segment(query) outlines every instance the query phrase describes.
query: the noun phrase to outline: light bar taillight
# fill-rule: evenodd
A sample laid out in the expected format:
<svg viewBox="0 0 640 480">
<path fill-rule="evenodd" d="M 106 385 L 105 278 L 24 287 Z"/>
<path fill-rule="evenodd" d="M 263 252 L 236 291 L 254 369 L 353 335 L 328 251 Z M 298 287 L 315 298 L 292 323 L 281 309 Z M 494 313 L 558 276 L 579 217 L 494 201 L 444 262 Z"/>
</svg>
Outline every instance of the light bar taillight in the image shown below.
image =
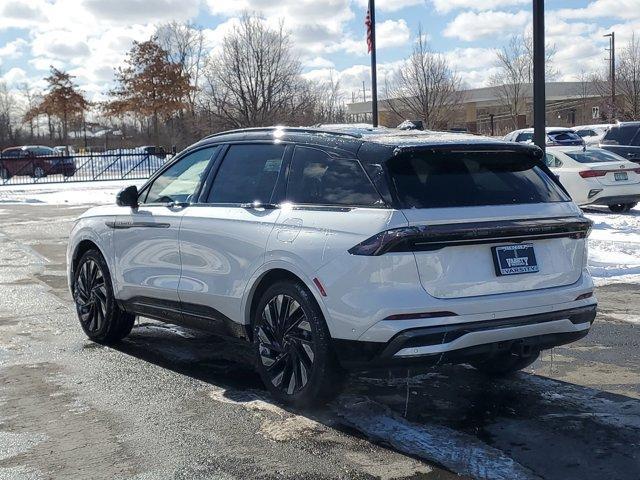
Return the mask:
<svg viewBox="0 0 640 480">
<path fill-rule="evenodd" d="M 576 239 L 586 238 L 590 233 L 592 222 L 581 215 L 580 217 L 563 217 L 532 219 L 444 224 L 422 225 L 396 228 L 384 231 L 370 237 L 348 250 L 351 255 L 372 256 L 379 256 L 388 253 L 427 251 L 435 251 L 446 247 L 479 244 L 488 244 L 509 241 L 519 242 L 528 240 L 557 238 L 566 237 Z"/>
<path fill-rule="evenodd" d="M 579 174 L 582 178 L 588 178 L 601 177 L 605 176 L 609 172 L 602 170 L 587 170 L 585 171 L 580 171 Z"/>
</svg>

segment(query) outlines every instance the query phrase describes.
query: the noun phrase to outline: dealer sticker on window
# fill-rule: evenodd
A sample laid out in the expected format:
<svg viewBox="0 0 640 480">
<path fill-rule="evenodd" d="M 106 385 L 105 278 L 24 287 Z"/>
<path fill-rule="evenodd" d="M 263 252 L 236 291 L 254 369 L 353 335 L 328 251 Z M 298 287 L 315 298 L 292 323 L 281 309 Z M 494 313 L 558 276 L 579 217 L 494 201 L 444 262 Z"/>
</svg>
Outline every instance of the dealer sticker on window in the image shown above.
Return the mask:
<svg viewBox="0 0 640 480">
<path fill-rule="evenodd" d="M 519 244 L 515 245 L 492 247 L 493 257 L 496 275 L 500 276 L 540 272 L 537 262 L 533 245 L 529 244 Z"/>
</svg>

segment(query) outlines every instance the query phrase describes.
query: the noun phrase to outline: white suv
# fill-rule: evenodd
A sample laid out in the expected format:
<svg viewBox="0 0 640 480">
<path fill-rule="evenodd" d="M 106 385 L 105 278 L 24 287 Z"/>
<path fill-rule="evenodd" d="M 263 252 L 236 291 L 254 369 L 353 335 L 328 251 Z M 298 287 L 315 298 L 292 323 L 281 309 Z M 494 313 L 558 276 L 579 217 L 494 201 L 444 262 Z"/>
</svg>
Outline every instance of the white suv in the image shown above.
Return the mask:
<svg viewBox="0 0 640 480">
<path fill-rule="evenodd" d="M 468 363 L 487 373 L 504 374 L 529 366 L 542 350 L 585 337 L 597 313 L 592 281 L 586 269 L 586 238 L 592 226 L 547 168 L 537 147 L 469 136 L 397 131 L 322 131 L 310 129 L 270 128 L 229 132 L 210 136 L 179 154 L 139 190 L 132 186 L 119 193 L 117 205 L 94 208 L 82 215 L 71 232 L 68 250 L 69 280 L 81 325 L 89 338 L 102 343 L 118 342 L 130 332 L 136 315 L 240 337 L 253 343 L 258 371 L 270 391 L 279 400 L 299 405 L 320 401 L 337 392 L 343 370 L 410 364 Z"/>
</svg>

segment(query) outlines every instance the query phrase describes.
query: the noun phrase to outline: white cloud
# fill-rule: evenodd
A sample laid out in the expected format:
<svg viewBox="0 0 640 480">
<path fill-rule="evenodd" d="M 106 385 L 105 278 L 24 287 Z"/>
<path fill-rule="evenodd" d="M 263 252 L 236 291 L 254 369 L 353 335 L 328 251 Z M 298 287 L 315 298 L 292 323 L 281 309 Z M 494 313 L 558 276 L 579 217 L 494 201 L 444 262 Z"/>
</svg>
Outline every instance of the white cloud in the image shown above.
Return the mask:
<svg viewBox="0 0 640 480">
<path fill-rule="evenodd" d="M 424 4 L 426 0 L 384 0 L 376 4 L 376 11 L 393 12 L 401 10 L 408 7 Z M 368 0 L 358 0 L 358 3 L 363 13 L 363 18 L 368 6 Z"/>
<path fill-rule="evenodd" d="M 555 11 L 554 14 L 563 19 L 590 19 L 609 18 L 632 19 L 640 19 L 640 0 L 596 0 L 591 2 L 585 8 L 566 8 Z"/>
<path fill-rule="evenodd" d="M 447 37 L 456 38 L 467 41 L 473 41 L 483 37 L 493 36 L 494 37 L 504 38 L 515 32 L 521 32 L 525 27 L 529 21 L 530 15 L 528 11 L 521 11 L 514 13 L 499 11 L 484 11 L 480 12 L 465 12 L 460 14 L 445 27 L 444 34 Z"/>
<path fill-rule="evenodd" d="M 531 4 L 531 0 L 431 0 L 434 6 L 439 13 L 448 13 L 455 10 L 462 9 L 482 11 L 483 10 L 489 10 L 506 7 Z"/>
<path fill-rule="evenodd" d="M 7 84 L 9 88 L 14 88 L 27 81 L 27 76 L 26 71 L 17 67 L 12 68 L 6 73 L 2 76 L 2 80 Z"/>
<path fill-rule="evenodd" d="M 83 6 L 97 18 L 119 24 L 143 23 L 174 20 L 178 21 L 187 20 L 197 15 L 199 7 L 199 0 L 83 0 Z"/>
<path fill-rule="evenodd" d="M 15 40 L 7 43 L 4 46 L 0 47 L 0 58 L 7 58 L 14 59 L 19 58 L 22 56 L 25 49 L 28 46 L 28 42 L 21 38 Z"/>
<path fill-rule="evenodd" d="M 496 62 L 496 54 L 494 49 L 488 48 L 480 48 L 473 47 L 469 48 L 457 48 L 447 52 L 444 55 L 453 70 L 459 71 L 485 69 L 493 67 Z"/>
<path fill-rule="evenodd" d="M 323 57 L 318 56 L 316 57 L 303 60 L 303 66 L 307 68 L 319 69 L 320 68 L 327 68 L 332 69 L 335 65 L 333 62 Z"/>
</svg>

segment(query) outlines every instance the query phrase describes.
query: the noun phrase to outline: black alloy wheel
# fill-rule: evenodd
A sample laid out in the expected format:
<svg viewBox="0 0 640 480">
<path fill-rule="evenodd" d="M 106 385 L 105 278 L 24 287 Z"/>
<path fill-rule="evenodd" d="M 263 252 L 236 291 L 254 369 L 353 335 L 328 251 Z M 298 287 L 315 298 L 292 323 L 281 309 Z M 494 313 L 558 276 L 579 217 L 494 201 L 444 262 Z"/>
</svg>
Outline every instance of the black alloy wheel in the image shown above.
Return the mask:
<svg viewBox="0 0 640 480">
<path fill-rule="evenodd" d="M 253 342 L 258 372 L 270 393 L 279 401 L 299 407 L 306 407 L 325 402 L 341 390 L 342 371 L 335 357 L 331 339 L 323 314 L 311 292 L 302 283 L 284 280 L 275 283 L 263 293 L 256 309 L 253 324 Z"/>
<path fill-rule="evenodd" d="M 118 306 L 114 296 L 108 267 L 102 255 L 96 250 L 89 250 L 82 257 L 75 267 L 74 275 L 73 294 L 77 313 L 82 329 L 90 339 L 100 343 L 108 344 L 118 342 L 129 334 L 135 321 L 135 316 L 124 311 Z"/>
<path fill-rule="evenodd" d="M 94 333 L 100 331 L 103 327 L 106 320 L 107 308 L 107 294 L 104 275 L 98 264 L 93 259 L 89 259 L 82 264 L 78 275 L 75 287 L 75 297 L 77 309 L 80 321 L 86 331 Z"/>
<path fill-rule="evenodd" d="M 262 321 L 257 330 L 260 353 L 260 360 L 267 371 L 273 385 L 287 395 L 292 395 L 298 392 L 306 386 L 314 368 L 315 348 L 311 330 L 311 326 L 303 309 L 297 301 L 288 295 L 280 294 L 270 300 L 264 308 L 262 314 Z"/>
</svg>

